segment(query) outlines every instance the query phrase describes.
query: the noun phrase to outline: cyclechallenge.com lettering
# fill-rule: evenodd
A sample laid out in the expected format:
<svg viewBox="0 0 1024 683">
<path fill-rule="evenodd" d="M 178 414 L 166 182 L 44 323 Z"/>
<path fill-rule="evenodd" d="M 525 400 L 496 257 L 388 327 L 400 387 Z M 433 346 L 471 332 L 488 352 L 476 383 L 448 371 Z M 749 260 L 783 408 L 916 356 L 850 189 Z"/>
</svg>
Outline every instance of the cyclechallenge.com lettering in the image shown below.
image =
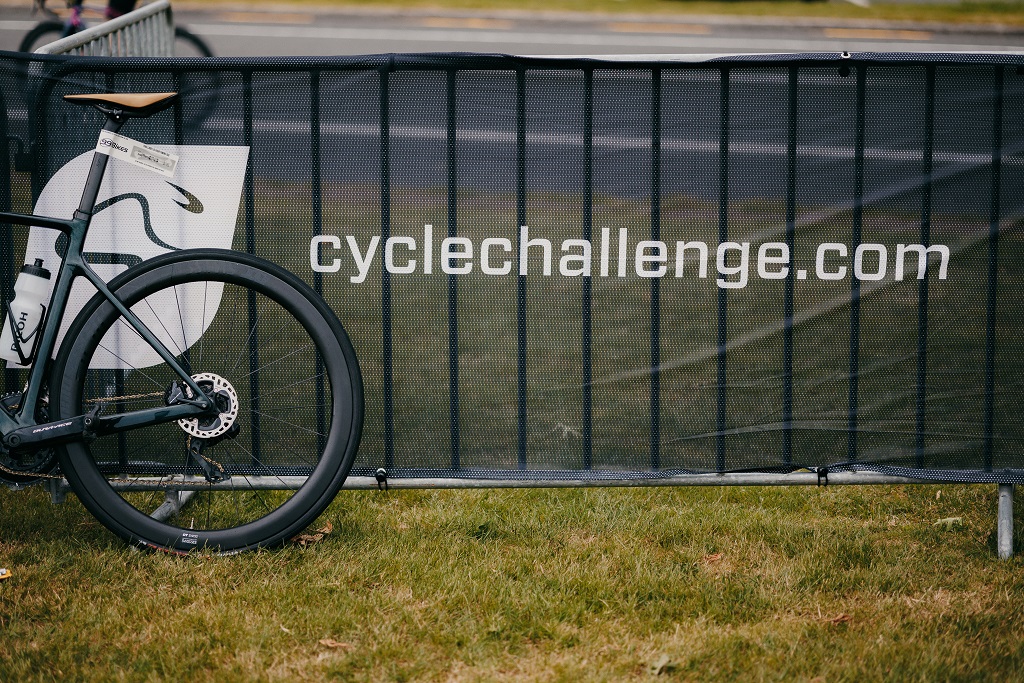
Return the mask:
<svg viewBox="0 0 1024 683">
<path fill-rule="evenodd" d="M 363 283 L 377 264 L 393 275 L 432 274 L 467 275 L 477 272 L 487 276 L 532 275 L 581 277 L 712 278 L 720 289 L 745 288 L 752 278 L 779 280 L 788 278 L 794 262 L 789 245 L 784 242 L 723 242 L 715 246 L 702 241 L 629 240 L 628 228 L 619 228 L 614 236 L 610 228 L 602 228 L 599 240 L 565 239 L 559 244 L 542 236 L 532 235 L 529 226 L 521 226 L 517 243 L 505 237 L 491 237 L 476 241 L 468 237 L 446 237 L 436 242 L 432 225 L 426 224 L 421 239 L 406 235 L 383 237 L 377 234 L 362 242 L 354 236 L 320 235 L 310 241 L 310 266 L 314 272 L 347 274 L 351 283 Z M 862 243 L 853 248 L 843 243 L 825 242 L 814 247 L 813 268 L 795 268 L 793 275 L 796 279 L 879 281 L 889 277 L 897 281 L 913 278 L 924 279 L 931 267 L 941 281 L 947 278 L 951 250 L 945 245 Z"/>
</svg>

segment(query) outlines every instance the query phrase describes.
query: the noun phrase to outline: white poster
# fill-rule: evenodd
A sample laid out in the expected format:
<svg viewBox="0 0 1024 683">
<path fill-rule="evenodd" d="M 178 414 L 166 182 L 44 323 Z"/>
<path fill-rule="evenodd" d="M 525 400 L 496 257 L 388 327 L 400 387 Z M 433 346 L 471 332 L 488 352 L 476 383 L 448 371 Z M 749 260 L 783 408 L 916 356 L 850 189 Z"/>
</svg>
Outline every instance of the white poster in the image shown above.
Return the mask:
<svg viewBox="0 0 1024 683">
<path fill-rule="evenodd" d="M 180 157 L 173 179 L 113 159 L 109 160 L 84 249 L 86 261 L 106 282 L 137 263 L 174 250 L 197 248 L 231 249 L 249 152 L 248 146 L 181 146 L 159 145 L 155 148 Z M 162 300 L 151 297 L 145 306 L 132 309 L 176 356 L 194 344 L 210 325 L 219 306 L 222 288 L 192 291 L 195 287 L 186 286 Z M 35 214 L 68 219 L 77 208 L 94 153 L 90 150 L 72 160 L 54 174 L 40 195 L 35 208 Z M 141 369 L 161 362 L 156 352 L 140 342 L 137 334 L 117 325 L 101 345 L 107 349 L 96 356 L 91 367 L 99 369 Z M 29 236 L 25 263 L 41 258 L 55 281 L 64 242 L 61 232 L 32 226 Z M 84 277 L 78 279 L 73 287 L 59 335 L 61 341 L 72 321 L 96 290 Z M 156 318 L 182 321 L 173 329 L 165 329 Z"/>
</svg>

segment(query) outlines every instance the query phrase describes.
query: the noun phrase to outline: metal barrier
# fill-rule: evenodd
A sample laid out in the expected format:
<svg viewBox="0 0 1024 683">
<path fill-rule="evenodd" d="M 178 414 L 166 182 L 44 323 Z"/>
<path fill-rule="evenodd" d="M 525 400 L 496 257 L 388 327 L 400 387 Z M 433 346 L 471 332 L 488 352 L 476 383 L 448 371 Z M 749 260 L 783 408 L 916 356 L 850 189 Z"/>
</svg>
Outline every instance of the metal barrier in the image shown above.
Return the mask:
<svg viewBox="0 0 1024 683">
<path fill-rule="evenodd" d="M 372 323 L 349 327 L 365 365 L 369 412 L 363 450 L 345 487 L 376 487 L 378 466 L 393 487 L 441 487 L 864 484 L 950 482 L 999 484 L 999 556 L 1012 554 L 1012 483 L 1022 481 L 1016 334 L 1015 229 L 1021 217 L 1024 59 L 988 56 L 811 55 L 642 62 L 455 55 L 395 55 L 346 59 L 66 62 L 51 70 L 41 106 L 57 102 L 65 79 L 132 77 L 137 87 L 209 73 L 218 75 L 216 115 L 197 126 L 184 125 L 199 88 L 149 131 L 151 138 L 175 144 L 241 144 L 254 150 L 246 176 L 236 247 L 269 257 L 307 276 L 346 322 L 372 311 Z M 608 222 L 629 223 L 663 257 L 662 240 L 699 238 L 704 246 L 774 235 L 776 252 L 811 254 L 784 272 L 770 268 L 755 290 L 736 287 L 720 247 L 718 290 L 712 277 L 625 279 L 625 256 L 610 265 L 624 272 L 567 280 L 507 268 L 508 281 L 447 274 L 416 289 L 402 269 L 373 271 L 372 286 L 351 287 L 349 277 L 312 272 L 283 247 L 286 234 L 309 253 L 309 240 L 342 230 L 383 245 L 427 221 L 434 220 L 440 237 L 514 242 L 532 243 L 516 226 L 560 224 L 558 236 L 597 245 Z M 920 246 L 919 277 L 893 278 L 854 259 L 863 279 L 821 257 L 883 250 L 873 240 Z M 75 152 L 56 145 L 62 120 L 49 113 L 38 118 L 40 184 Z M 621 304 L 608 293 L 615 282 L 639 303 L 612 355 L 599 318 Z M 927 251 L 939 237 L 954 244 L 953 257 L 972 260 L 948 282 L 925 276 Z M 541 431 L 555 411 L 573 414 L 558 443 Z M 496 311 L 505 337 L 470 324 L 487 307 Z M 275 223 L 276 197 L 293 207 L 294 236 Z M 479 398 L 500 402 L 502 421 L 486 422 Z M 636 273 L 655 271 L 652 254 L 637 251 Z M 423 290 L 436 293 L 441 305 L 422 315 Z M 698 322 L 681 321 L 672 306 L 690 306 Z M 496 350 L 469 365 L 472 344 Z M 708 287 L 678 294 L 680 281 Z M 474 195 L 492 202 L 483 209 L 471 203 Z"/>
<path fill-rule="evenodd" d="M 41 47 L 36 50 L 36 54 L 117 57 L 173 57 L 174 25 L 170 0 L 157 0 L 136 10 Z"/>
</svg>

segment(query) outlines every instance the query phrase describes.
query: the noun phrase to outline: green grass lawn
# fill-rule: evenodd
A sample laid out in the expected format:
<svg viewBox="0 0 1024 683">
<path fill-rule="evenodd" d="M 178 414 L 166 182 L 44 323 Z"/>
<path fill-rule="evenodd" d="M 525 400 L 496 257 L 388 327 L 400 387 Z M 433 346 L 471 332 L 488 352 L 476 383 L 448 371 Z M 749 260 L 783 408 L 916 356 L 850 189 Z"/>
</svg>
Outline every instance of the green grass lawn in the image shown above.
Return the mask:
<svg viewBox="0 0 1024 683">
<path fill-rule="evenodd" d="M 667 680 L 1011 680 L 1024 668 L 1024 561 L 994 558 L 995 491 L 993 486 L 901 486 L 897 487 L 749 488 L 343 492 L 316 525 L 334 527 L 319 543 L 226 558 L 179 558 L 130 550 L 91 518 L 73 497 L 54 508 L 41 488 L 18 493 L 0 489 L 0 564 L 14 573 L 0 588 L 0 680 L 351 680 L 355 681 L 648 680 L 656 674 Z M 960 517 L 948 528 L 935 521 Z"/>
</svg>

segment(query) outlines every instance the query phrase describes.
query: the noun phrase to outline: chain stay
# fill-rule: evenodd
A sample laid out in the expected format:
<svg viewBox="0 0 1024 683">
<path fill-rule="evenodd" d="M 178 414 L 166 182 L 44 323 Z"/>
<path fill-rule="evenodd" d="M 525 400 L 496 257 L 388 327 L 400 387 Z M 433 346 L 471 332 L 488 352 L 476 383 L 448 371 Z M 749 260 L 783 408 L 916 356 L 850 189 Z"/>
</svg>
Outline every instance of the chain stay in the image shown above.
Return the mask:
<svg viewBox="0 0 1024 683">
<path fill-rule="evenodd" d="M 17 471 L 0 464 L 0 471 L 20 477 L 25 478 L 34 478 L 56 480 L 64 480 L 63 476 L 39 472 L 25 471 Z M 162 396 L 164 392 L 153 392 L 149 393 L 84 400 L 86 404 L 108 403 L 134 399 Z M 223 466 L 200 454 L 204 458 L 219 468 L 221 472 L 224 472 Z M 109 480 L 113 483 L 130 483 L 131 480 Z M 9 407 L 9 410 L 15 411 L 20 407 L 20 403 Z M 189 439 L 189 448 L 191 445 L 191 436 Z"/>
</svg>

